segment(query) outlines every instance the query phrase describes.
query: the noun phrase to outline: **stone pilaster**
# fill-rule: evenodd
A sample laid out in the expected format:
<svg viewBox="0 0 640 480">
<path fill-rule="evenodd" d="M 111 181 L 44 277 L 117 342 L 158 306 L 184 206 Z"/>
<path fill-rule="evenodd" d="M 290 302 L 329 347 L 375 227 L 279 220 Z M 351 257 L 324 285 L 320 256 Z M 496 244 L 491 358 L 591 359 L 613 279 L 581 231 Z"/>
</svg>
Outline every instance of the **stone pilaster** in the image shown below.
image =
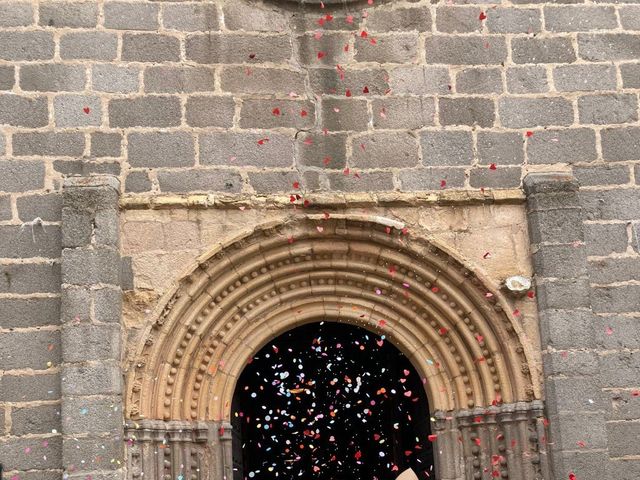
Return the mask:
<svg viewBox="0 0 640 480">
<path fill-rule="evenodd" d="M 550 436 L 547 443 L 551 454 L 556 479 L 566 479 L 572 471 L 581 480 L 601 479 L 606 477 L 604 470 L 608 456 L 606 442 L 605 411 L 606 407 L 600 384 L 594 327 L 596 323 L 591 310 L 586 250 L 583 235 L 582 210 L 578 196 L 578 183 L 571 175 L 560 173 L 529 174 L 525 179 L 524 186 L 527 197 L 527 211 L 537 294 L 540 323 L 541 345 L 543 353 L 544 380 Z"/>
<path fill-rule="evenodd" d="M 61 313 L 62 333 L 62 407 L 63 467 L 69 478 L 116 479 L 122 478 L 124 470 L 123 452 L 122 376 L 120 367 L 121 351 L 121 306 L 119 234 L 119 182 L 115 177 L 107 176 L 67 178 L 63 188 L 62 231 L 62 309 Z"/>
</svg>

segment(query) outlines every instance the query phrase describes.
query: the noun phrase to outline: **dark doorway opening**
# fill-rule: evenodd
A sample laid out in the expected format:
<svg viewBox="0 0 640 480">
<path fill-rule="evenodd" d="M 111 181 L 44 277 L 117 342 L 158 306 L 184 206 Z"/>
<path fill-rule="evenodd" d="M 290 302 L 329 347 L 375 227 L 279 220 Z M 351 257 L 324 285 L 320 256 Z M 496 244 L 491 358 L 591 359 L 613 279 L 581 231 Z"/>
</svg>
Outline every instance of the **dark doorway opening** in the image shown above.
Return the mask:
<svg viewBox="0 0 640 480">
<path fill-rule="evenodd" d="M 430 432 L 429 409 L 422 379 L 406 357 L 383 336 L 355 326 L 330 321 L 305 325 L 289 331 L 264 346 L 252 359 L 243 372 L 236 386 L 232 408 L 234 431 L 234 480 L 255 479 L 393 480 L 405 469 L 412 468 L 420 479 L 434 478 L 432 444 L 429 438 Z"/>
</svg>

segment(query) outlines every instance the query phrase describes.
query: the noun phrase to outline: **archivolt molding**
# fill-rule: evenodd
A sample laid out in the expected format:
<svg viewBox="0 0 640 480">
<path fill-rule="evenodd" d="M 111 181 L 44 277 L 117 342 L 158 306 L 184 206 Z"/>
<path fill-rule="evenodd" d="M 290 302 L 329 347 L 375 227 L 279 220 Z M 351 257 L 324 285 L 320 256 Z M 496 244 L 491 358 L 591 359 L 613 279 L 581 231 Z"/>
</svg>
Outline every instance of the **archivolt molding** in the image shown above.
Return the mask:
<svg viewBox="0 0 640 480">
<path fill-rule="evenodd" d="M 236 381 L 248 361 L 265 343 L 295 326 L 314 321 L 339 321 L 358 325 L 384 336 L 408 356 L 425 381 L 430 407 L 435 411 L 452 411 L 541 398 L 539 386 L 520 327 L 505 310 L 507 304 L 497 291 L 492 291 L 471 271 L 442 249 L 385 219 L 352 217 L 321 219 L 316 216 L 290 224 L 273 224 L 256 228 L 242 237 L 215 247 L 181 282 L 149 329 L 128 375 L 127 418 L 135 419 L 229 421 L 230 407 Z"/>
</svg>

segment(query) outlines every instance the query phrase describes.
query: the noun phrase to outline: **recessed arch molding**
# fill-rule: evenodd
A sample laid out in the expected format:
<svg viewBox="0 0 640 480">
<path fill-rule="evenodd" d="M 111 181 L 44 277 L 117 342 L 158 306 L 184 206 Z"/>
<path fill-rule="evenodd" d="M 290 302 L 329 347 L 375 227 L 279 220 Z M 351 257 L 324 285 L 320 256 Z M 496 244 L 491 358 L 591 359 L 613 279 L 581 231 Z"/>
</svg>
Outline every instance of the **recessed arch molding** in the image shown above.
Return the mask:
<svg viewBox="0 0 640 480">
<path fill-rule="evenodd" d="M 200 258 L 192 272 L 180 281 L 149 326 L 128 373 L 126 407 L 129 437 L 136 440 L 130 451 L 131 471 L 144 471 L 144 443 L 164 441 L 178 428 L 182 441 L 211 450 L 207 457 L 221 477 L 232 478 L 229 433 L 231 402 L 237 378 L 253 355 L 269 340 L 297 326 L 324 320 L 351 323 L 385 336 L 407 355 L 424 380 L 431 411 L 423 413 L 431 418 L 438 445 L 437 471 L 439 479 L 486 478 L 545 478 L 544 430 L 540 383 L 531 358 L 531 347 L 502 295 L 450 253 L 394 221 L 382 217 L 334 215 L 308 215 L 289 223 L 270 223 L 217 246 Z M 179 447 L 181 466 L 186 458 L 202 463 L 197 449 L 189 450 Z M 167 465 L 178 462 L 172 456 Z"/>
</svg>

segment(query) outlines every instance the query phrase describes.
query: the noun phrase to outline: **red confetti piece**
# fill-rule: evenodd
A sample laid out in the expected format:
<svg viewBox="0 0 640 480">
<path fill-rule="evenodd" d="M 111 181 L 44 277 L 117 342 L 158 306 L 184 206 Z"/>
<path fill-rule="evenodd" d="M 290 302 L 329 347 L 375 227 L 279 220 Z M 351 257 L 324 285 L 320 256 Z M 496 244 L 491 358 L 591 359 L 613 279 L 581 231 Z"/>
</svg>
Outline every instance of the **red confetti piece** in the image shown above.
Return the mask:
<svg viewBox="0 0 640 480">
<path fill-rule="evenodd" d="M 481 441 L 480 438 L 476 438 L 475 437 L 474 442 L 477 446 L 480 446 L 481 445 Z"/>
<path fill-rule="evenodd" d="M 447 184 L 446 179 L 445 181 L 444 179 L 440 181 L 440 188 L 445 188 Z"/>
<path fill-rule="evenodd" d="M 386 321 L 382 319 L 378 321 L 378 326 L 380 327 L 384 327 L 386 325 Z"/>
<path fill-rule="evenodd" d="M 347 97 L 351 97 L 352 95 L 350 90 L 348 88 L 345 92 L 345 96 Z"/>
<path fill-rule="evenodd" d="M 346 18 L 346 23 L 351 24 L 352 24 L 354 20 L 352 15 L 347 15 Z"/>
<path fill-rule="evenodd" d="M 345 44 L 343 48 L 344 51 L 347 52 L 349 51 L 349 44 Z"/>
<path fill-rule="evenodd" d="M 90 108 L 87 106 L 86 105 L 83 109 L 83 111 L 85 114 L 89 114 L 90 112 Z"/>
<path fill-rule="evenodd" d="M 491 163 L 489 166 L 489 169 L 492 170 L 496 170 L 497 168 L 497 167 L 495 163 Z"/>
<path fill-rule="evenodd" d="M 479 20 L 482 21 L 486 19 L 487 17 L 485 13 L 481 11 L 479 16 Z"/>
<path fill-rule="evenodd" d="M 635 398 L 640 397 L 640 390 L 634 390 L 631 392 L 631 396 Z"/>
<path fill-rule="evenodd" d="M 300 185 L 299 182 L 295 181 L 297 182 L 293 182 L 293 188 L 295 189 L 299 189 Z"/>
<path fill-rule="evenodd" d="M 448 330 L 446 328 L 442 327 L 438 329 L 438 331 L 441 336 L 443 336 L 447 334 Z"/>
<path fill-rule="evenodd" d="M 301 110 L 300 114 L 302 117 L 306 117 L 308 114 L 309 113 L 305 110 Z"/>
<path fill-rule="evenodd" d="M 577 479 L 576 475 L 572 472 L 570 472 L 568 477 L 569 479 L 570 480 L 577 480 Z"/>
<path fill-rule="evenodd" d="M 364 94 L 368 94 L 369 92 L 369 90 L 367 86 L 365 86 L 362 91 Z"/>
<path fill-rule="evenodd" d="M 521 313 L 519 309 L 516 309 L 513 311 L 513 315 L 517 317 L 518 317 L 522 314 Z"/>
<path fill-rule="evenodd" d="M 309 200 L 305 199 L 303 202 L 303 206 L 306 207 L 308 207 L 309 206 L 311 202 Z"/>
<path fill-rule="evenodd" d="M 344 175 L 349 175 L 350 171 L 350 170 L 348 167 L 344 169 L 343 172 Z"/>
<path fill-rule="evenodd" d="M 334 17 L 332 15 L 328 14 L 325 16 L 325 20 L 328 21 L 332 21 Z"/>
<path fill-rule="evenodd" d="M 527 137 L 532 137 L 534 134 L 535 133 L 531 131 L 527 131 L 526 134 Z"/>
<path fill-rule="evenodd" d="M 437 435 L 433 434 L 429 435 L 428 436 L 428 440 L 431 442 L 435 442 L 437 438 Z"/>
<path fill-rule="evenodd" d="M 258 145 L 263 145 L 270 140 L 268 138 L 264 138 L 262 139 L 261 139 L 257 141 Z"/>
<path fill-rule="evenodd" d="M 329 157 L 325 157 L 323 160 L 323 164 L 326 166 L 328 166 L 331 161 L 331 158 Z"/>
<path fill-rule="evenodd" d="M 278 109 L 277 107 L 272 110 L 272 114 L 275 116 L 280 116 L 281 112 L 279 108 Z"/>
<path fill-rule="evenodd" d="M 365 31 L 361 31 L 360 35 L 362 39 L 363 38 L 367 38 L 368 37 L 368 33 Z"/>
<path fill-rule="evenodd" d="M 354 458 L 357 460 L 359 460 L 362 456 L 362 454 L 360 450 L 359 450 L 354 454 Z"/>
<path fill-rule="evenodd" d="M 611 335 L 612 335 L 614 331 L 613 330 L 610 326 L 607 326 L 606 331 L 605 329 L 606 334 L 610 336 Z"/>
<path fill-rule="evenodd" d="M 439 291 L 439 287 L 435 286 L 434 285 L 431 289 L 432 292 L 437 293 Z"/>
<path fill-rule="evenodd" d="M 527 297 L 531 299 L 533 299 L 535 296 L 535 292 L 532 290 L 531 290 L 527 292 Z"/>
</svg>

